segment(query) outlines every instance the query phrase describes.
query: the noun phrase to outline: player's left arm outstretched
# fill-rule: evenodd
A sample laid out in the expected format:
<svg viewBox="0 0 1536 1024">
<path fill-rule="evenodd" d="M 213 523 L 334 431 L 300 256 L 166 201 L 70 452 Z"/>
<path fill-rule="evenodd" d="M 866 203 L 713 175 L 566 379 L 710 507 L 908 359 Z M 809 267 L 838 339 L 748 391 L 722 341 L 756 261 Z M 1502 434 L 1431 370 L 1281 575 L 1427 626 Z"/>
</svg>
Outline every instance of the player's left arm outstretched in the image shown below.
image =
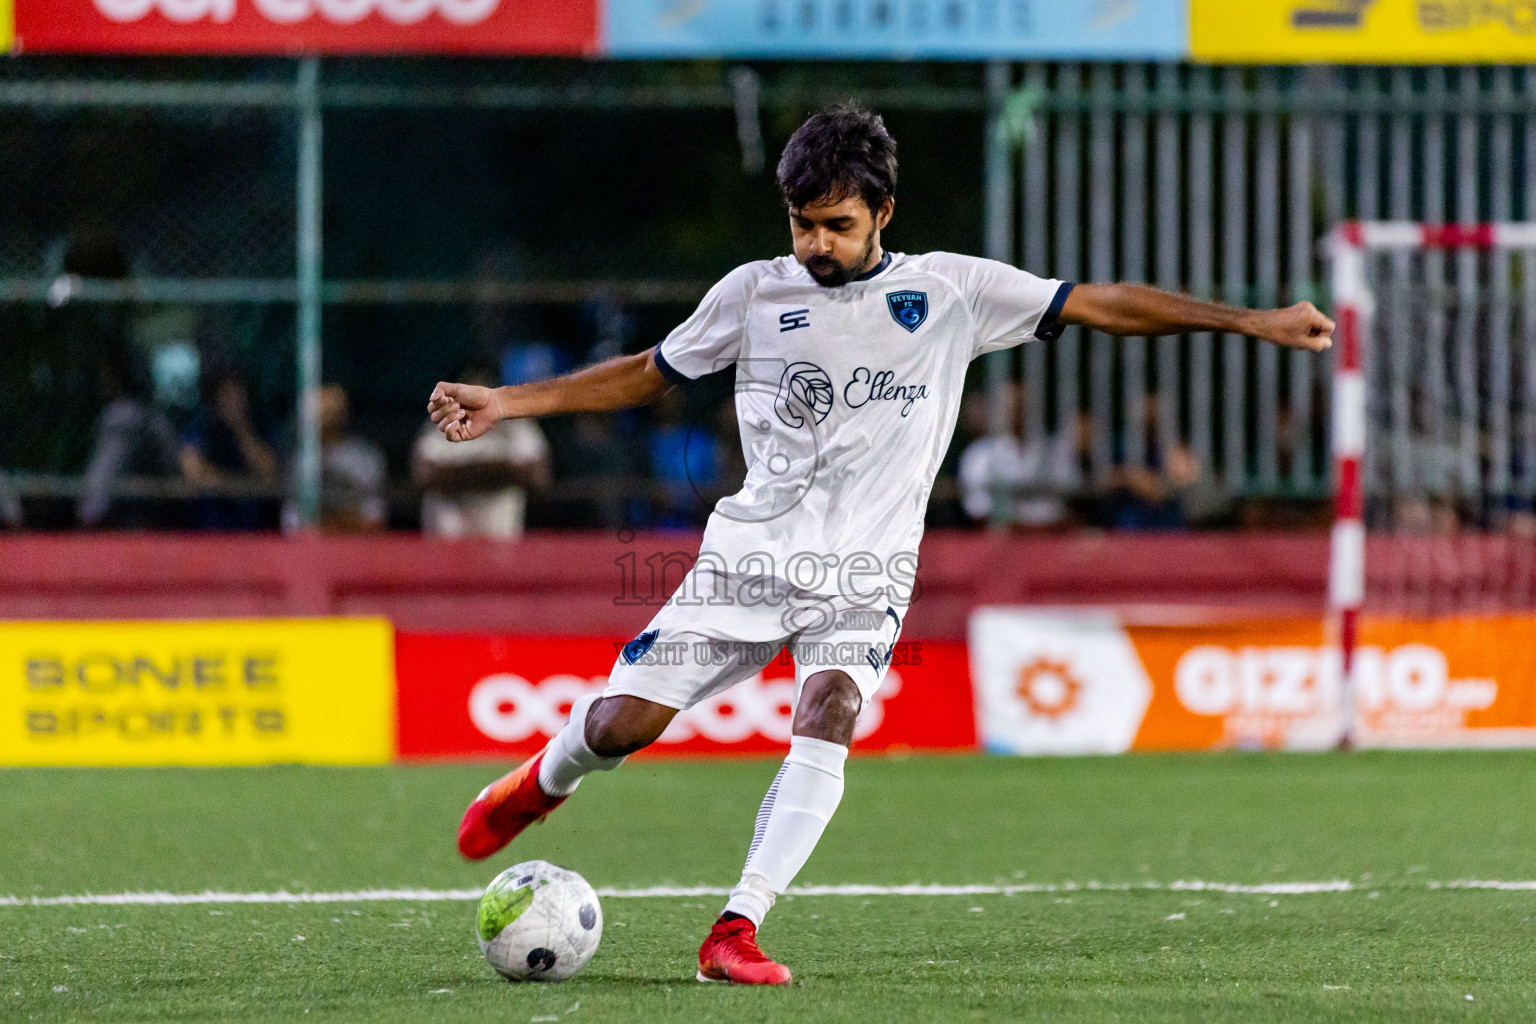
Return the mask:
<svg viewBox="0 0 1536 1024">
<path fill-rule="evenodd" d="M 1307 301 L 1281 309 L 1259 310 L 1237 308 L 1202 301 L 1141 285 L 1117 284 L 1086 284 L 1073 287 L 1058 316 L 1061 322 L 1086 326 L 1115 335 L 1136 337 L 1212 331 L 1249 335 L 1283 346 L 1321 352 L 1330 347 L 1335 323 Z"/>
</svg>

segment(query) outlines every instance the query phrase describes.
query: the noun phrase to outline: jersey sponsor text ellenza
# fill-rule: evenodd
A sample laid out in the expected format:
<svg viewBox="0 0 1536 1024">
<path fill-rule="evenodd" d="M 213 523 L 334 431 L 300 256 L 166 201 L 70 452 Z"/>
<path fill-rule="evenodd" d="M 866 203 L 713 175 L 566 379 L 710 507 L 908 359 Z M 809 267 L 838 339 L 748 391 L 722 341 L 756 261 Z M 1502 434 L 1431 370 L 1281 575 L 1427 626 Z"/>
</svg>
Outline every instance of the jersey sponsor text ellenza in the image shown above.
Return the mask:
<svg viewBox="0 0 1536 1024">
<path fill-rule="evenodd" d="M 720 500 L 709 520 L 699 555 L 735 575 L 777 577 L 807 591 L 849 597 L 881 591 L 897 604 L 912 580 L 928 496 L 957 421 L 967 364 L 979 355 L 1060 333 L 1059 313 L 1073 285 L 1032 275 L 1000 262 L 937 251 L 917 256 L 888 253 L 876 267 L 843 287 L 821 288 L 792 256 L 750 263 L 735 269 L 712 288 L 689 319 L 669 334 L 656 351 L 656 365 L 677 383 L 736 366 L 735 402 L 747 472 L 741 491 Z"/>
</svg>

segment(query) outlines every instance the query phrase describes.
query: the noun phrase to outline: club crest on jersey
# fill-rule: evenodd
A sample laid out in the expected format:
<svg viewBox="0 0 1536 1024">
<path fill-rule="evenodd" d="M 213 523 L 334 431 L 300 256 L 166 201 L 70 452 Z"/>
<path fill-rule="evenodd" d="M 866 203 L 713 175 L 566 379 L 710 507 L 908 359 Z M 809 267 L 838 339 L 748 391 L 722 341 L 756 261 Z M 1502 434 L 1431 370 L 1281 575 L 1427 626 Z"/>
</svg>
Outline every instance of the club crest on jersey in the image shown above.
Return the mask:
<svg viewBox="0 0 1536 1024">
<path fill-rule="evenodd" d="M 917 291 L 899 291 L 886 294 L 888 307 L 894 320 L 910 333 L 915 331 L 926 319 L 928 312 L 928 300 L 925 292 Z"/>
<path fill-rule="evenodd" d="M 659 629 L 654 629 L 642 633 L 622 647 L 621 656 L 626 663 L 632 665 L 639 661 L 649 651 L 656 641 L 659 635 Z"/>
</svg>

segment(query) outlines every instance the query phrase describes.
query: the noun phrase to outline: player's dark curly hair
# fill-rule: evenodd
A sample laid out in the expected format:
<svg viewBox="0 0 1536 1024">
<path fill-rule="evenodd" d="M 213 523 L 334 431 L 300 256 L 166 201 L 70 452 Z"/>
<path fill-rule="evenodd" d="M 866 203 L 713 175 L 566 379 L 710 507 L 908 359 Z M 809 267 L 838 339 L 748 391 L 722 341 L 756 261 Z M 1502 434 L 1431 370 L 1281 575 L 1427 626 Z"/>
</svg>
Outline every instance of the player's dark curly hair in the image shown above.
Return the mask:
<svg viewBox="0 0 1536 1024">
<path fill-rule="evenodd" d="M 798 128 L 787 143 L 777 168 L 777 182 L 788 207 L 796 208 L 818 203 L 834 204 L 852 196 L 860 196 L 872 212 L 894 195 L 897 178 L 896 144 L 878 115 L 848 101 L 814 114 Z"/>
</svg>

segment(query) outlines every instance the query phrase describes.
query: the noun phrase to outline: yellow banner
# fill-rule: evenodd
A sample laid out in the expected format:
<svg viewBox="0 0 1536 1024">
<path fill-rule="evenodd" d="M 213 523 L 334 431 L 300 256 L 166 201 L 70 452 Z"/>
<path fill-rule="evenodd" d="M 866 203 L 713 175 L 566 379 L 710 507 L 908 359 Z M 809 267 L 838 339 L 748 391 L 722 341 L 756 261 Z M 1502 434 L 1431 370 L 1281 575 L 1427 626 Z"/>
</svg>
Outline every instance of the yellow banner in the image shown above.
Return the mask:
<svg viewBox="0 0 1536 1024">
<path fill-rule="evenodd" d="M 1536 60 L 1536 3 L 1531 0 L 1191 0 L 1191 40 L 1194 59 L 1215 62 L 1280 63 L 1522 63 Z"/>
<path fill-rule="evenodd" d="M 146 765 L 371 764 L 390 761 L 395 745 L 393 630 L 385 619 L 102 623 L 0 623 L 0 765 Z"/>
<path fill-rule="evenodd" d="M 14 38 L 14 8 L 12 0 L 0 0 L 0 54 L 8 52 L 12 45 Z"/>
</svg>

